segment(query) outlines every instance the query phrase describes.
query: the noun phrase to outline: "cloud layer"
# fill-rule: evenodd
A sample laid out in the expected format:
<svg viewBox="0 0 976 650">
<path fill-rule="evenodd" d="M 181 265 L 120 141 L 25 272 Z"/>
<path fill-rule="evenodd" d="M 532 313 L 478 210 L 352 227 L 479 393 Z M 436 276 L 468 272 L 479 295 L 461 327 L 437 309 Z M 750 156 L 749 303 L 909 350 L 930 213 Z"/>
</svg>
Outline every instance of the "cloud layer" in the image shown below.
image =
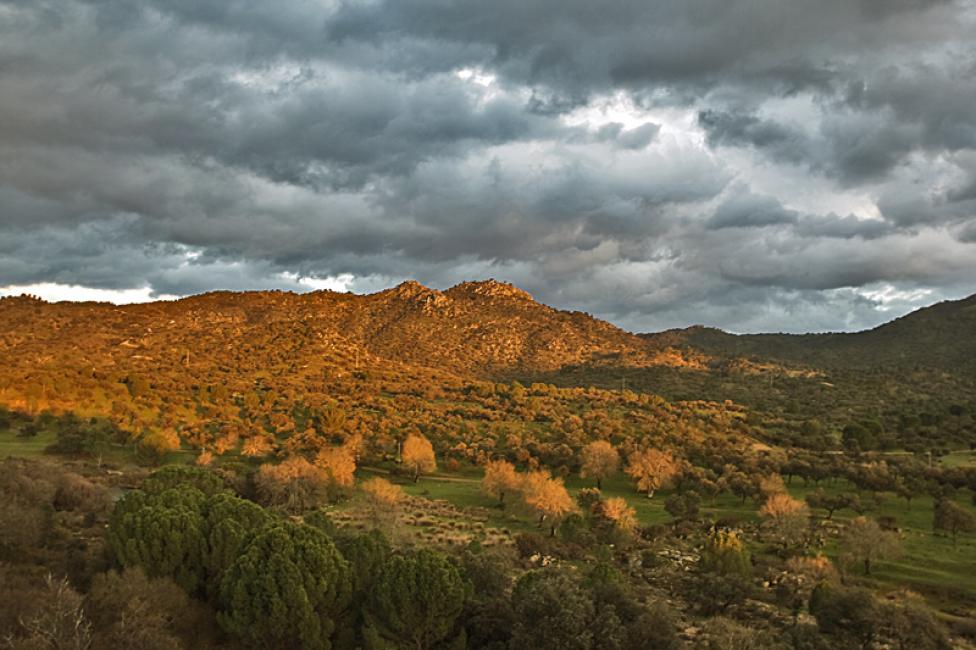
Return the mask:
<svg viewBox="0 0 976 650">
<path fill-rule="evenodd" d="M 437 287 L 488 276 L 513 281 L 553 305 L 589 311 L 637 331 L 704 323 L 738 331 L 851 329 L 871 326 L 925 303 L 976 292 L 976 4 L 973 0 L 824 0 L 818 3 L 723 0 L 675 2 L 553 0 L 443 3 L 426 0 L 227 2 L 99 0 L 0 1 L 0 285 L 9 291 L 46 283 L 128 300 L 217 289 L 345 287 L 366 292 L 412 277 Z"/>
</svg>

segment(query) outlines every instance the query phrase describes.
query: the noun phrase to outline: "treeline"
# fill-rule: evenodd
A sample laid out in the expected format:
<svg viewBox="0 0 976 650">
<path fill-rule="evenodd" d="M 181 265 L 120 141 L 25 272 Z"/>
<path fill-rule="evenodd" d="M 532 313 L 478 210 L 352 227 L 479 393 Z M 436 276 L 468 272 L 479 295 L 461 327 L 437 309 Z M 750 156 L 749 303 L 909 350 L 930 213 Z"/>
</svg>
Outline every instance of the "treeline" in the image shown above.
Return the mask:
<svg viewBox="0 0 976 650">
<path fill-rule="evenodd" d="M 560 388 L 540 383 L 529 385 L 476 382 L 392 369 L 382 372 L 310 378 L 296 385 L 294 376 L 268 376 L 242 385 L 236 378 L 225 383 L 194 383 L 193 377 L 161 373 L 153 376 L 132 373 L 111 378 L 59 372 L 60 389 L 46 388 L 41 392 L 52 397 L 20 408 L 20 412 L 46 420 L 72 411 L 85 421 L 92 417 L 108 421 L 149 456 L 159 456 L 182 447 L 205 452 L 216 458 L 226 455 L 260 458 L 314 452 L 319 448 L 357 435 L 363 441 L 362 453 L 371 458 L 384 458 L 412 432 L 427 436 L 442 459 L 479 465 L 500 453 L 513 462 L 549 467 L 554 473 L 574 473 L 575 453 L 593 438 L 611 439 L 618 445 L 635 438 L 681 440 L 726 437 L 746 442 L 753 436 L 744 411 L 732 404 L 699 402 L 671 403 L 652 395 L 582 388 Z M 17 395 L 41 378 L 28 378 L 7 388 L 17 405 Z M 3 403 L 4 379 L 0 377 L 0 409 Z"/>
<path fill-rule="evenodd" d="M 70 578 L 45 576 L 7 561 L 25 560 L 29 547 L 56 543 L 49 528 L 35 538 L 6 539 L 0 602 L 9 608 L 0 619 L 2 647 L 159 649 L 216 647 L 424 649 L 433 648 L 615 648 L 677 647 L 676 625 L 665 605 L 641 603 L 608 562 L 588 571 L 553 568 L 518 572 L 513 556 L 472 545 L 451 556 L 431 549 L 394 548 L 380 531 L 337 530 L 323 510 L 312 510 L 299 517 L 286 516 L 238 496 L 217 473 L 205 469 L 171 466 L 156 472 L 118 500 L 111 512 L 103 555 L 95 552 L 83 570 L 76 567 Z M 24 520 L 47 513 L 46 495 L 38 482 L 51 468 L 27 462 L 7 463 L 5 476 L 15 475 L 25 494 L 31 481 L 37 508 L 25 510 Z M 105 495 L 97 495 L 102 509 Z"/>
<path fill-rule="evenodd" d="M 504 505 L 506 494 L 521 499 L 525 508 L 554 529 L 575 508 L 561 480 L 571 472 L 592 480 L 598 489 L 604 480 L 622 471 L 633 480 L 634 489 L 651 497 L 659 488 L 677 488 L 669 502 L 668 510 L 694 509 L 724 493 L 764 503 L 763 483 L 771 477 L 782 476 L 790 484 L 796 479 L 814 487 L 844 481 L 852 487 L 851 493 L 826 495 L 815 493 L 808 498 L 809 507 L 825 510 L 829 519 L 839 509 L 863 515 L 882 494 L 891 493 L 910 502 L 918 496 L 928 496 L 943 506 L 938 512 L 956 513 L 947 525 L 944 517 L 937 517 L 932 528 L 955 535 L 969 532 L 974 526 L 953 501 L 967 496 L 962 491 L 976 495 L 976 470 L 971 467 L 948 467 L 935 462 L 939 457 L 930 453 L 883 453 L 862 451 L 859 444 L 851 444 L 842 452 L 812 451 L 801 449 L 747 449 L 733 439 L 721 438 L 704 441 L 692 438 L 680 442 L 669 436 L 664 442 L 675 446 L 674 451 L 641 443 L 652 438 L 628 439 L 618 446 L 605 439 L 589 442 L 577 450 L 568 450 L 556 474 L 530 457 L 520 465 L 511 461 L 525 457 L 510 450 L 485 461 L 483 491 Z M 277 460 L 269 455 L 252 457 L 261 463 L 253 477 L 254 494 L 262 503 L 297 513 L 321 503 L 334 503 L 350 492 L 355 482 L 355 472 L 362 462 L 397 461 L 393 468 L 407 473 L 414 481 L 439 467 L 433 443 L 421 433 L 405 432 L 402 441 L 382 455 L 371 454 L 364 438 L 357 434 L 337 439 L 310 433 L 303 434 L 304 443 L 279 450 Z M 137 458 L 151 464 L 161 460 L 163 451 L 132 441 L 108 420 L 95 418 L 83 419 L 72 414 L 31 416 L 0 410 L 0 425 L 18 428 L 18 436 L 30 437 L 45 429 L 56 434 L 47 451 L 72 457 L 100 458 L 103 451 L 121 447 L 130 450 Z M 240 476 L 251 477 L 253 466 L 230 462 L 221 465 Z M 335 424 L 345 416 L 333 410 L 324 415 L 308 410 L 306 418 L 327 418 Z M 197 456 L 196 463 L 209 466 L 216 458 L 206 450 Z M 450 456 L 444 463 L 457 470 L 459 463 Z"/>
<path fill-rule="evenodd" d="M 949 647 L 946 629 L 919 600 L 878 598 L 821 555 L 807 504 L 790 497 L 779 474 L 767 474 L 756 484 L 761 516 L 758 531 L 711 519 L 701 513 L 685 473 L 703 469 L 688 465 L 672 479 L 677 489 L 666 499 L 673 526 L 639 526 L 625 499 L 604 496 L 597 487 L 581 490 L 557 530 L 516 535 L 515 549 L 485 549 L 476 543 L 448 552 L 388 540 L 380 509 L 397 510 L 399 487 L 376 477 L 360 486 L 378 511 L 369 528 L 337 527 L 315 501 L 274 500 L 260 490 L 260 475 L 247 482 L 233 474 L 206 468 L 171 466 L 155 472 L 112 504 L 100 483 L 55 465 L 8 460 L 0 470 L 0 485 L 7 500 L 0 508 L 0 545 L 3 579 L 0 583 L 0 637 L 11 648 L 179 648 L 183 647 L 378 648 L 450 648 L 619 650 L 681 647 L 839 648 L 881 645 L 921 649 Z M 898 535 L 877 521 L 863 516 L 848 523 L 838 540 L 843 565 L 864 573 L 898 552 Z M 532 492 L 539 477 L 496 461 L 484 490 L 508 504 L 546 497 Z M 787 612 L 793 620 L 756 616 L 756 602 Z M 605 448 L 588 453 L 590 471 L 600 467 Z M 269 505 L 265 507 L 245 497 L 253 494 Z"/>
</svg>

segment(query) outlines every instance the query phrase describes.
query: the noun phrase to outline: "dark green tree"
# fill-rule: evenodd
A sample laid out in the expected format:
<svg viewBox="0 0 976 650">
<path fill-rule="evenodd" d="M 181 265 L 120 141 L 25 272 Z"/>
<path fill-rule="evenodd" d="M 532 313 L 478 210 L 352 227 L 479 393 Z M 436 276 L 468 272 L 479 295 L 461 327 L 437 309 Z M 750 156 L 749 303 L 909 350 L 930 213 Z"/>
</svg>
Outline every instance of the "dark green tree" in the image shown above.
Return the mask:
<svg viewBox="0 0 976 650">
<path fill-rule="evenodd" d="M 465 633 L 469 647 L 487 650 L 507 650 L 514 620 L 508 592 L 511 582 L 510 576 L 514 557 L 499 549 L 486 549 L 477 543 L 471 543 L 460 556 L 459 561 L 463 577 L 472 585 L 472 593 L 461 616 L 465 629 Z"/>
<path fill-rule="evenodd" d="M 824 583 L 814 589 L 809 604 L 810 613 L 816 617 L 818 626 L 822 632 L 840 637 L 845 636 L 855 640 L 864 648 L 868 648 L 886 623 L 886 618 L 879 604 L 867 589 L 832 586 Z"/>
<path fill-rule="evenodd" d="M 109 439 L 108 431 L 94 422 L 83 420 L 72 413 L 68 413 L 57 420 L 56 429 L 56 441 L 47 448 L 51 452 L 74 456 L 90 456 L 95 454 Z"/>
<path fill-rule="evenodd" d="M 362 635 L 367 623 L 364 614 L 377 574 L 392 552 L 389 543 L 380 531 L 375 529 L 364 534 L 354 535 L 337 535 L 335 542 L 343 556 L 350 563 L 352 585 L 350 601 L 346 611 L 339 618 L 336 645 L 341 648 L 369 647 Z M 323 520 L 316 515 L 322 511 L 317 511 L 305 518 L 306 525 L 322 524 Z"/>
<path fill-rule="evenodd" d="M 863 423 L 854 422 L 845 426 L 842 431 L 842 441 L 846 449 L 856 451 L 871 449 L 875 445 L 876 439 L 875 434 Z"/>
<path fill-rule="evenodd" d="M 653 603 L 647 607 L 634 619 L 629 622 L 625 646 L 626 650 L 643 650 L 652 648 L 656 650 L 672 650 L 682 647 L 677 634 L 677 628 L 673 615 L 665 605 L 658 603 Z"/>
<path fill-rule="evenodd" d="M 899 650 L 947 650 L 952 647 L 950 643 L 944 628 L 930 611 L 920 604 L 907 603 L 902 605 L 888 605 L 884 607 L 885 628 L 888 635 Z"/>
<path fill-rule="evenodd" d="M 353 593 L 363 600 L 369 595 L 381 569 L 392 553 L 389 543 L 380 531 L 375 529 L 363 534 L 352 536 L 341 536 L 336 539 L 336 544 L 343 556 L 350 564 L 353 575 Z"/>
<path fill-rule="evenodd" d="M 515 617 L 515 624 L 512 629 L 511 648 L 534 648 L 540 650 L 589 650 L 594 647 L 594 641 L 592 624 L 595 614 L 594 603 L 589 595 L 576 580 L 562 571 L 549 569 L 536 571 L 525 574 L 517 581 L 512 594 L 512 604 Z"/>
<path fill-rule="evenodd" d="M 204 562 L 206 545 L 204 520 L 202 514 L 203 494 L 194 487 L 185 486 L 167 490 L 153 497 L 137 492 L 128 495 L 119 502 L 110 524 L 109 543 L 117 561 L 123 567 L 142 567 L 150 577 L 168 576 L 183 588 L 192 594 L 203 586 L 206 576 Z"/>
<path fill-rule="evenodd" d="M 464 606 L 468 588 L 455 566 L 443 556 L 433 551 L 423 550 L 411 555 L 395 555 L 388 558 L 379 569 L 374 582 L 369 605 L 369 619 L 379 637 L 419 650 L 426 650 L 445 640 L 455 629 L 455 623 Z"/>
<path fill-rule="evenodd" d="M 682 494 L 673 494 L 666 500 L 665 507 L 666 511 L 678 520 L 695 519 L 699 516 L 701 502 L 701 498 L 696 491 L 689 491 Z"/>
<path fill-rule="evenodd" d="M 171 465 L 153 472 L 143 483 L 141 489 L 146 493 L 151 495 L 160 493 L 171 488 L 189 485 L 195 487 L 206 496 L 210 496 L 226 489 L 223 479 L 213 471 L 205 468 L 189 466 Z"/>
<path fill-rule="evenodd" d="M 694 599 L 705 614 L 715 614 L 724 612 L 731 606 L 748 598 L 753 589 L 751 579 L 752 567 L 749 552 L 735 531 L 715 530 L 708 536 L 701 552 L 697 575 L 692 584 L 695 589 Z"/>
<path fill-rule="evenodd" d="M 666 649 L 676 647 L 678 643 L 673 618 L 664 606 L 657 604 L 646 607 L 638 601 L 628 582 L 614 565 L 611 554 L 598 552 L 598 561 L 585 578 L 584 583 L 594 603 L 596 619 L 594 626 L 593 648 L 605 650 L 619 648 L 623 650 L 641 650 L 645 648 Z"/>
<path fill-rule="evenodd" d="M 336 619 L 348 605 L 352 589 L 351 569 L 329 537 L 316 528 L 291 522 L 281 522 L 269 526 L 249 540 L 238 557 L 227 570 L 221 583 L 219 622 L 224 629 L 250 646 L 265 648 L 332 648 L 331 640 L 336 630 Z"/>
<path fill-rule="evenodd" d="M 325 510 L 320 508 L 304 515 L 303 519 L 306 524 L 317 528 L 331 537 L 339 544 L 339 540 L 337 536 L 338 531 L 334 523 Z"/>
<path fill-rule="evenodd" d="M 843 509 L 850 509 L 860 513 L 863 510 L 859 496 L 853 493 L 831 494 L 825 493 L 823 489 L 819 488 L 806 496 L 806 503 L 812 509 L 824 509 L 827 513 L 827 519 L 831 520 L 835 511 Z"/>
<path fill-rule="evenodd" d="M 238 556 L 245 542 L 249 537 L 269 524 L 273 518 L 270 513 L 256 504 L 225 492 L 219 492 L 208 499 L 204 506 L 205 550 L 204 557 L 208 595 L 215 600 L 218 596 L 220 583 L 226 571 Z"/>
</svg>

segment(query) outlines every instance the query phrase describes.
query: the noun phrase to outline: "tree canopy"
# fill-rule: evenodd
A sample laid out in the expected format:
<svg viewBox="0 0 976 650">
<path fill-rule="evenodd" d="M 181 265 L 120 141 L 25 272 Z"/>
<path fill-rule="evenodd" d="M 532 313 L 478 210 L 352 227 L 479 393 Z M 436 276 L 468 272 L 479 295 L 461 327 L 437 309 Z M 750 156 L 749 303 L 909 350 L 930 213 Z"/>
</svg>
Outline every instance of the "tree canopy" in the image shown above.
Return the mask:
<svg viewBox="0 0 976 650">
<path fill-rule="evenodd" d="M 349 603 L 352 590 L 352 577 L 349 564 L 341 555 L 330 538 L 315 527 L 281 521 L 266 528 L 251 539 L 228 569 L 221 583 L 219 621 L 224 629 L 254 647 L 283 647 L 330 648 L 336 619 Z"/>
<path fill-rule="evenodd" d="M 454 631 L 456 621 L 463 609 L 468 588 L 454 565 L 443 556 L 430 550 L 420 550 L 414 554 L 390 556 L 381 566 L 374 581 L 369 607 L 369 619 L 379 636 L 390 641 L 399 641 L 418 650 L 425 650 L 445 639 Z"/>
</svg>

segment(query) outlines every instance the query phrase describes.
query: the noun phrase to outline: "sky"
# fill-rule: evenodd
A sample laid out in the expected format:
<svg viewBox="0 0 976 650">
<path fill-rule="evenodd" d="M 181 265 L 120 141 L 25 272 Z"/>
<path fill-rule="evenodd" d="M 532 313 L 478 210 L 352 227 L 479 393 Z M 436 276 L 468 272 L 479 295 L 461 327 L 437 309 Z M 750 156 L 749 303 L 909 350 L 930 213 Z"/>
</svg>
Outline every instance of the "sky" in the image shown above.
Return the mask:
<svg viewBox="0 0 976 650">
<path fill-rule="evenodd" d="M 49 299 L 142 301 L 223 289 L 375 291 L 411 278 L 441 290 L 462 281 L 494 278 L 514 283 L 552 306 L 589 312 L 635 332 L 703 324 L 738 332 L 855 330 L 871 327 L 919 307 L 976 292 L 976 0 L 454 0 L 29 0 L 0 0 L 0 295 L 33 293 Z"/>
</svg>

